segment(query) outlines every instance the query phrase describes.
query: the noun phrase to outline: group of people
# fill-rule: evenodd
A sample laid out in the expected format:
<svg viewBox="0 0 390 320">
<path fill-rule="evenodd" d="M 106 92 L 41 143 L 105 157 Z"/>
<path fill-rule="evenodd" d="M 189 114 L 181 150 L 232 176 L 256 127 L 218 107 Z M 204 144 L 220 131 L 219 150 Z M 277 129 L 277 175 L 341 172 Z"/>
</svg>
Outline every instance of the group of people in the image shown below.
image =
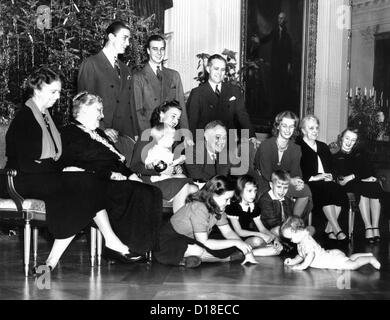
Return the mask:
<svg viewBox="0 0 390 320">
<path fill-rule="evenodd" d="M 143 260 L 146 252 L 152 251 L 155 259 L 161 263 L 197 268 L 202 262 L 225 261 L 238 261 L 242 263 L 257 263 L 255 256 L 279 255 L 289 238 L 294 242 L 295 224 L 311 237 L 314 229 L 289 221 L 296 216 L 305 220 L 313 208 L 321 208 L 328 221 L 325 230 L 330 239 L 343 240 L 346 236 L 337 221 L 342 207 L 347 205 L 346 191 L 357 195 L 366 229 L 366 237 L 372 241 L 380 240 L 378 225 L 380 210 L 381 189 L 363 153 L 355 150 L 358 134 L 350 128 L 342 132 L 339 152 L 332 156 L 327 145 L 317 140 L 319 123 L 315 116 L 306 116 L 300 123 L 302 137 L 293 142 L 300 119 L 290 111 L 281 112 L 275 119 L 274 136 L 261 143 L 257 139 L 244 105 L 241 91 L 233 85 L 224 83 L 226 61 L 219 55 L 210 56 L 208 64 L 209 80 L 192 91 L 186 105 L 179 73 L 164 67 L 165 39 L 158 35 L 151 36 L 146 45 L 149 61 L 142 70 L 132 75 L 127 66 L 117 58 L 129 46 L 130 29 L 119 20 L 108 27 L 105 47 L 96 55 L 85 60 L 80 67 L 78 81 L 79 92 L 73 99 L 72 119 L 68 125 L 58 130 L 48 111 L 60 97 L 61 78 L 49 68 L 39 68 L 27 80 L 30 96 L 11 124 L 6 137 L 7 168 L 19 170 L 15 180 L 16 189 L 25 197 L 42 199 L 46 204 L 48 228 L 56 240 L 45 264 L 54 269 L 64 251 L 77 233 L 94 221 L 105 238 L 104 258 L 122 263 L 132 263 Z M 231 159 L 250 159 L 248 143 L 257 148 L 252 171 L 250 162 L 240 176 L 231 176 L 238 164 Z M 172 201 L 173 214 L 168 221 L 163 221 L 162 200 Z M 221 237 L 211 236 L 214 225 L 220 230 Z M 377 267 L 374 256 L 362 260 Z M 3 192 L 6 181 L 0 181 Z"/>
</svg>

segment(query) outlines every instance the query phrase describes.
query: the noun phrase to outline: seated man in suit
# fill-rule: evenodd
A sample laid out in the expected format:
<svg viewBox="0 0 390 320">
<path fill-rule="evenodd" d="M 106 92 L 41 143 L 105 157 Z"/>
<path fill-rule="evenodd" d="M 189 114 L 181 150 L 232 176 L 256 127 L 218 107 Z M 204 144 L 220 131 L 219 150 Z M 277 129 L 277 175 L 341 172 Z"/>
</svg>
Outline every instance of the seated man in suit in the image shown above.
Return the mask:
<svg viewBox="0 0 390 320">
<path fill-rule="evenodd" d="M 123 63 L 118 59 L 118 55 L 123 54 L 129 45 L 130 33 L 129 27 L 123 21 L 115 21 L 106 28 L 106 42 L 104 48 L 97 54 L 88 58 L 81 64 L 78 75 L 78 92 L 87 91 L 92 94 L 98 95 L 102 98 L 104 107 L 104 117 L 100 123 L 100 127 L 115 145 L 120 152 L 126 156 L 128 165 L 130 162 L 134 143 L 130 140 L 135 138 L 138 133 L 136 117 L 130 107 L 130 97 L 129 93 L 130 89 L 131 79 L 130 71 L 127 65 Z"/>
<path fill-rule="evenodd" d="M 188 177 L 193 179 L 195 181 L 202 183 L 206 182 L 216 175 L 229 175 L 231 167 L 226 146 L 227 144 L 227 129 L 221 121 L 216 120 L 206 124 L 204 131 L 204 141 L 198 141 L 195 146 L 190 147 L 185 150 L 187 159 L 184 166 Z"/>
<path fill-rule="evenodd" d="M 196 137 L 196 129 L 202 129 L 211 121 L 218 120 L 225 124 L 227 129 L 245 129 L 249 131 L 249 138 L 255 145 L 259 144 L 256 138 L 255 132 L 244 104 L 244 98 L 240 88 L 238 86 L 224 82 L 226 70 L 226 60 L 220 55 L 216 54 L 211 56 L 208 60 L 207 70 L 209 74 L 209 78 L 207 82 L 192 90 L 189 98 L 187 102 L 187 109 L 190 129 L 194 137 Z"/>
<path fill-rule="evenodd" d="M 150 121 L 153 110 L 164 102 L 177 100 L 182 108 L 182 114 L 180 118 L 180 128 L 185 129 L 189 129 L 187 115 L 185 107 L 183 86 L 181 80 L 180 75 L 176 70 L 165 68 L 163 64 L 165 56 L 166 41 L 161 35 L 151 35 L 147 41 L 146 45 L 146 49 L 149 56 L 149 60 L 144 67 L 144 68 L 134 74 L 132 82 L 131 96 L 133 113 L 136 113 L 138 128 L 138 136 L 146 129 L 150 128 Z M 183 132 L 186 143 L 193 144 L 190 135 Z"/>
</svg>

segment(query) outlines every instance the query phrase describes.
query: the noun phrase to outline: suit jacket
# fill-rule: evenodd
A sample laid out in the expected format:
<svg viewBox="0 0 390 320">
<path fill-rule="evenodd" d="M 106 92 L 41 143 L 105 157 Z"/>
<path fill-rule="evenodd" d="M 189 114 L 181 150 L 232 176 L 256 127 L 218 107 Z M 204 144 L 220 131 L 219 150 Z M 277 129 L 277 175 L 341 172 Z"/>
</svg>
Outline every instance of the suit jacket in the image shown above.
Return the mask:
<svg viewBox="0 0 390 320">
<path fill-rule="evenodd" d="M 244 98 L 239 87 L 228 83 L 222 83 L 220 96 L 218 98 L 208 81 L 198 87 L 193 89 L 187 102 L 187 109 L 190 128 L 195 138 L 196 129 L 203 129 L 210 121 L 219 120 L 223 122 L 227 129 L 249 129 L 249 137 L 255 137 L 255 132 L 253 128 L 247 112 L 244 105 Z"/>
<path fill-rule="evenodd" d="M 184 167 L 188 177 L 193 179 L 201 181 L 206 182 L 216 175 L 222 175 L 226 176 L 230 174 L 231 164 L 229 163 L 229 159 L 227 159 L 227 163 L 221 163 L 221 157 L 217 158 L 216 160 L 212 160 L 205 146 L 203 152 L 203 161 L 197 161 L 197 156 L 195 151 L 197 147 L 193 146 L 191 150 L 186 149 L 186 155 L 193 161 L 186 160 Z"/>
<path fill-rule="evenodd" d="M 303 175 L 303 180 L 308 181 L 312 175 L 313 176 L 318 175 L 318 156 L 320 157 L 325 173 L 330 173 L 334 174 L 333 165 L 333 159 L 328 146 L 324 143 L 316 140 L 317 146 L 317 153 L 308 145 L 302 140 L 299 141 L 301 148 L 302 152 L 301 163 L 301 167 Z"/>
<path fill-rule="evenodd" d="M 138 126 L 138 135 L 142 134 L 142 131 L 151 127 L 150 120 L 153 110 L 162 103 L 166 101 L 177 100 L 182 108 L 182 114 L 180 120 L 180 128 L 188 128 L 188 121 L 184 99 L 184 93 L 180 75 L 177 71 L 163 67 L 161 71 L 162 81 L 160 82 L 148 62 L 144 67 L 133 75 L 131 95 L 133 113 L 136 114 Z"/>
<path fill-rule="evenodd" d="M 100 96 L 103 100 L 104 110 L 103 108 L 104 118 L 101 122 L 101 129 L 110 128 L 115 129 L 122 135 L 126 135 L 133 138 L 137 135 L 138 131 L 136 117 L 132 112 L 130 101 L 131 77 L 129 68 L 118 59 L 121 77 L 119 78 L 116 71 L 102 51 L 97 54 L 86 59 L 81 65 L 78 76 L 78 88 L 79 92 L 85 90 L 93 94 Z"/>
</svg>

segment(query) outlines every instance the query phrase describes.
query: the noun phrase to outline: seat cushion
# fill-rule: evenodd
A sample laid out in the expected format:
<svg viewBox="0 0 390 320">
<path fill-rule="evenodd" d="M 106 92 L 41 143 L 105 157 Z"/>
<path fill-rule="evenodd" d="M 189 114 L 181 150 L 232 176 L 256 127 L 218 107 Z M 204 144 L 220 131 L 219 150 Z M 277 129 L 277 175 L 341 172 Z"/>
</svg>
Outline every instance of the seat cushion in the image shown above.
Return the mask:
<svg viewBox="0 0 390 320">
<path fill-rule="evenodd" d="M 42 200 L 30 199 L 25 199 L 22 206 L 24 211 L 26 212 L 24 218 L 30 220 L 34 220 L 45 221 L 46 217 L 46 213 L 45 204 Z M 16 205 L 12 199 L 0 199 L 0 216 L 2 212 L 17 212 Z M 7 217 L 12 219 L 12 215 Z"/>
</svg>

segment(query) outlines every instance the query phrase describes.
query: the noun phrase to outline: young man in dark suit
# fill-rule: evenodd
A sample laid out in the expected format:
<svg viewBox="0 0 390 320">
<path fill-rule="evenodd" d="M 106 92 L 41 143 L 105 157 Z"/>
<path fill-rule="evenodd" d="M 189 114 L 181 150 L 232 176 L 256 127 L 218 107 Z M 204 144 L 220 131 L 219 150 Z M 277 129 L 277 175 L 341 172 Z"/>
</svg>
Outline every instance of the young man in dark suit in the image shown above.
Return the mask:
<svg viewBox="0 0 390 320">
<path fill-rule="evenodd" d="M 130 105 L 130 96 L 131 76 L 129 68 L 117 58 L 119 54 L 123 54 L 129 45 L 130 31 L 129 27 L 121 21 L 114 21 L 106 30 L 106 42 L 104 48 L 97 54 L 86 59 L 81 65 L 78 76 L 78 91 L 86 91 L 99 96 L 103 99 L 104 111 L 104 119 L 101 120 L 101 128 L 105 133 L 115 144 L 119 151 L 125 155 L 128 163 L 131 159 L 133 144 L 130 139 L 135 139 L 138 132 L 136 117 L 132 112 Z"/>
<path fill-rule="evenodd" d="M 209 78 L 207 82 L 192 90 L 189 98 L 187 102 L 187 107 L 190 129 L 194 137 L 196 136 L 196 129 L 203 129 L 208 122 L 215 120 L 222 121 L 228 130 L 233 129 L 247 129 L 249 132 L 249 137 L 252 142 L 258 144 L 254 130 L 244 105 L 244 99 L 240 87 L 224 82 L 226 70 L 226 60 L 220 55 L 216 54 L 211 56 L 208 60 L 207 72 L 209 73 Z"/>
<path fill-rule="evenodd" d="M 182 112 L 179 124 L 181 129 L 188 129 L 188 121 L 184 99 L 184 93 L 180 75 L 177 71 L 164 67 L 163 63 L 165 57 L 166 41 L 161 35 L 151 35 L 147 41 L 146 48 L 149 58 L 148 62 L 143 69 L 134 74 L 132 82 L 132 108 L 137 117 L 138 128 L 139 128 L 138 134 L 140 135 L 146 129 L 150 128 L 150 120 L 153 110 L 165 101 L 177 100 L 182 108 Z M 188 135 L 184 134 L 187 141 L 192 140 Z"/>
</svg>

